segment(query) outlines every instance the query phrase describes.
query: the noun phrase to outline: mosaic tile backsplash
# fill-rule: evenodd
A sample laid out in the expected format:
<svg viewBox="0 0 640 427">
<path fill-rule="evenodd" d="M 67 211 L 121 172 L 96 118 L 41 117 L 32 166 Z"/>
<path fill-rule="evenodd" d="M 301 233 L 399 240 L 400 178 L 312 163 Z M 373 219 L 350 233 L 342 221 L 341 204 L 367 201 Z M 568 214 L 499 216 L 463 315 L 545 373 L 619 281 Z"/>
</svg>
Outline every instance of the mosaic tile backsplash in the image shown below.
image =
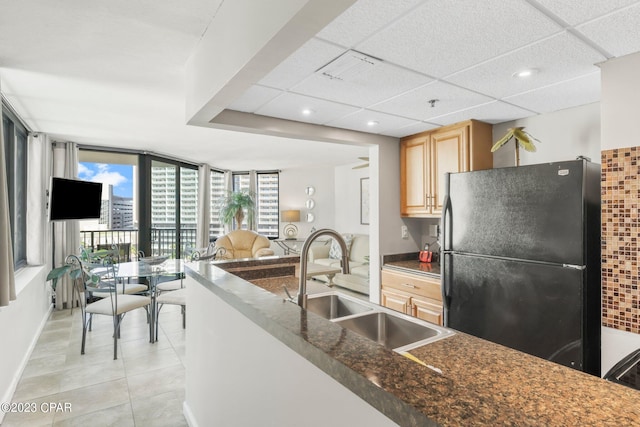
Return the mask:
<svg viewBox="0 0 640 427">
<path fill-rule="evenodd" d="M 640 227 L 639 221 L 640 195 L 640 146 L 602 151 L 602 252 L 602 321 L 604 326 L 640 334 L 640 292 L 638 288 Z"/>
</svg>

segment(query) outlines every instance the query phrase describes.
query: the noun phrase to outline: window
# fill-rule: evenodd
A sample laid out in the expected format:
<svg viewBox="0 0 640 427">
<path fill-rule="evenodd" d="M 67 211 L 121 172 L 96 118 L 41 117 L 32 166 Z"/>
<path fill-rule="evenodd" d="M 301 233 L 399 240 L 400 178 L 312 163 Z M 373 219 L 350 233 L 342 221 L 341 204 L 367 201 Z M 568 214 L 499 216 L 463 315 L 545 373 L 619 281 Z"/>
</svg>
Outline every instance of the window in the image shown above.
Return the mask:
<svg viewBox="0 0 640 427">
<path fill-rule="evenodd" d="M 225 195 L 225 177 L 223 172 L 212 170 L 210 177 L 210 241 L 214 241 L 220 236 L 224 234 L 224 227 L 219 218 L 219 202 Z"/>
<path fill-rule="evenodd" d="M 258 233 L 271 238 L 277 238 L 279 227 L 279 172 L 256 172 L 256 224 Z M 233 173 L 233 190 L 237 191 L 250 190 L 250 173 Z"/>
<path fill-rule="evenodd" d="M 8 187 L 10 224 L 13 241 L 14 268 L 18 269 L 26 264 L 26 241 L 27 185 L 27 131 L 13 114 L 3 108 L 2 122 L 3 128 L 3 139 Z"/>
</svg>

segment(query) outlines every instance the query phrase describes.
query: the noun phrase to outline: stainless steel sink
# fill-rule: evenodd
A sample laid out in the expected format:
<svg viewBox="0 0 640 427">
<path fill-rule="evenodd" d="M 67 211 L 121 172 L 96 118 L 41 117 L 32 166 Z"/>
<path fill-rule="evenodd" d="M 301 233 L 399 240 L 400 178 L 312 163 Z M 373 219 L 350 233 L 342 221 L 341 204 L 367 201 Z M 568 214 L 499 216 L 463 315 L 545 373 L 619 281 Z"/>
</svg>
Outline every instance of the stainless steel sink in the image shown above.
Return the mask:
<svg viewBox="0 0 640 427">
<path fill-rule="evenodd" d="M 452 335 L 453 331 L 389 309 L 376 304 L 336 292 L 308 295 L 307 310 L 323 317 L 343 327 L 399 353 L 407 352 L 412 349 Z"/>
<path fill-rule="evenodd" d="M 428 326 L 404 319 L 397 316 L 382 312 L 375 312 L 369 314 L 337 320 L 336 323 L 347 329 L 351 330 L 384 346 L 390 349 L 395 349 L 406 346 L 413 343 L 436 337 L 439 332 L 435 329 Z"/>
<path fill-rule="evenodd" d="M 361 313 L 372 311 L 373 307 L 354 299 L 339 294 L 331 293 L 327 294 L 309 295 L 307 302 L 307 310 L 319 315 L 329 320 Z"/>
</svg>

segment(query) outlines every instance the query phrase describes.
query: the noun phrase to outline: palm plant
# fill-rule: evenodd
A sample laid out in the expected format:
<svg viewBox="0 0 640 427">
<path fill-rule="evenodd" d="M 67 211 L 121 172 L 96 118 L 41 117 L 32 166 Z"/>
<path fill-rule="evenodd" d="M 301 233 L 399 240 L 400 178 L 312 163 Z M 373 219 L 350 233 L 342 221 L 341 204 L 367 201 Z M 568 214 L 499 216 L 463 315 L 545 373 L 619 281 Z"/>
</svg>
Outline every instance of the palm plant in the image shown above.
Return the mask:
<svg viewBox="0 0 640 427">
<path fill-rule="evenodd" d="M 508 132 L 499 140 L 495 143 L 491 149 L 493 153 L 503 146 L 513 138 L 515 142 L 515 158 L 516 166 L 519 166 L 519 147 L 522 146 L 526 150 L 530 152 L 535 152 L 536 148 L 533 144 L 532 140 L 539 141 L 524 130 L 524 127 L 514 127 L 508 129 Z"/>
<path fill-rule="evenodd" d="M 250 192 L 246 190 L 240 191 L 229 191 L 225 197 L 220 201 L 219 210 L 219 216 L 220 220 L 223 224 L 230 225 L 232 224 L 232 220 L 235 219 L 237 229 L 241 229 L 245 214 L 245 210 L 248 217 L 249 229 L 254 220 L 256 204 L 254 195 Z"/>
</svg>

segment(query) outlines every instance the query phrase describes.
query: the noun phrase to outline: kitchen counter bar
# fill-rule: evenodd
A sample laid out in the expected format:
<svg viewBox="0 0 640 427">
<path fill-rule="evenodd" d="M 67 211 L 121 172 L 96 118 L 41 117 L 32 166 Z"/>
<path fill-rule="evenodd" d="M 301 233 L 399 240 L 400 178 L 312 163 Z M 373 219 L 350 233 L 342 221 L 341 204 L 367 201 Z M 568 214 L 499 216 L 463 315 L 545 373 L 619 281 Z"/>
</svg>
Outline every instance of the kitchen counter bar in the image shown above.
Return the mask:
<svg viewBox="0 0 640 427">
<path fill-rule="evenodd" d="M 275 295 L 204 262 L 188 264 L 185 270 L 203 287 L 298 354 L 302 356 L 388 418 L 401 426 L 448 425 L 640 425 L 640 395 L 637 391 L 461 333 L 412 350 L 413 356 L 441 372 L 424 366 L 359 336 L 329 321 L 307 312 Z M 269 279 L 272 290 L 277 290 L 279 279 Z M 292 288 L 296 278 L 282 278 Z M 262 348 L 256 348 L 256 353 L 265 358 Z M 191 316 L 202 318 L 203 314 L 192 312 Z M 187 341 L 187 354 L 191 345 Z"/>
</svg>

